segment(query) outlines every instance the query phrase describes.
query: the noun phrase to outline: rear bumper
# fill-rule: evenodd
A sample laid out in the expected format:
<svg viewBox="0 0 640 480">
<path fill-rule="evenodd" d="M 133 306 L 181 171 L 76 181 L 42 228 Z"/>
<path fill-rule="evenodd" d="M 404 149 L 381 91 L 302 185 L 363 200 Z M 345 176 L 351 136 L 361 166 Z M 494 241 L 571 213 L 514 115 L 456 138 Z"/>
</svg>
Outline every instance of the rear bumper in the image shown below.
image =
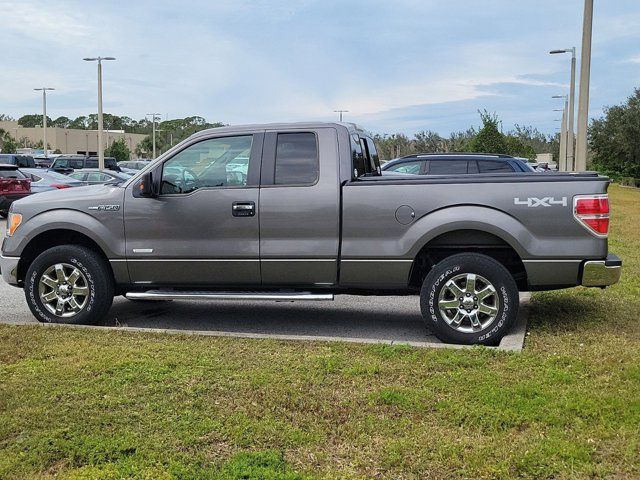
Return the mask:
<svg viewBox="0 0 640 480">
<path fill-rule="evenodd" d="M 19 261 L 19 257 L 7 257 L 0 255 L 0 271 L 2 275 L 3 280 L 7 283 L 11 285 L 18 286 L 17 269 Z"/>
<path fill-rule="evenodd" d="M 609 254 L 605 260 L 591 261 L 586 261 L 583 266 L 581 285 L 588 287 L 603 287 L 615 284 L 619 281 L 621 275 L 622 263 L 620 258 L 613 254 Z"/>
</svg>

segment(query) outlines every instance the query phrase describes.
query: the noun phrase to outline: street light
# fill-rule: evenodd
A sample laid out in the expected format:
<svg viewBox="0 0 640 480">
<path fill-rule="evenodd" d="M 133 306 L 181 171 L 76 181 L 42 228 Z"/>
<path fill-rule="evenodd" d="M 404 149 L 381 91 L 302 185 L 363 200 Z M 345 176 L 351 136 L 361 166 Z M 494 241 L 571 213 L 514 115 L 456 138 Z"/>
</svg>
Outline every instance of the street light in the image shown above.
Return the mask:
<svg viewBox="0 0 640 480">
<path fill-rule="evenodd" d="M 47 124 L 46 101 L 46 92 L 49 91 L 56 90 L 53 88 L 44 87 L 40 88 L 34 88 L 34 91 L 42 91 L 43 99 L 43 146 L 45 158 L 48 157 L 47 141 L 46 136 Z"/>
<path fill-rule="evenodd" d="M 159 113 L 149 113 L 145 115 L 145 117 L 152 116 L 152 120 L 153 124 L 152 131 L 153 159 L 157 158 L 156 157 L 156 126 L 155 128 L 156 122 L 156 118 L 161 118 L 161 114 Z"/>
<path fill-rule="evenodd" d="M 342 122 L 343 120 L 343 113 L 349 113 L 349 110 L 334 110 L 334 113 L 338 113 L 339 115 L 339 121 Z"/>
<path fill-rule="evenodd" d="M 104 161 L 103 138 L 102 140 L 103 132 L 103 120 L 102 97 L 102 66 L 101 62 L 104 60 L 115 60 L 115 57 L 90 57 L 82 59 L 85 61 L 96 61 L 98 65 L 98 147 L 98 166 L 100 170 L 104 170 Z"/>
<path fill-rule="evenodd" d="M 587 135 L 588 121 L 589 95 L 591 52 L 592 34 L 593 12 L 593 0 L 585 0 L 581 57 L 580 92 L 579 97 L 578 116 L 576 150 L 576 171 L 582 171 L 586 170 L 587 151 Z"/>
<path fill-rule="evenodd" d="M 575 170 L 574 140 L 575 142 L 574 133 L 574 113 L 575 91 L 575 76 L 576 62 L 575 47 L 565 49 L 553 50 L 548 53 L 553 54 L 571 53 L 570 82 L 570 89 L 568 111 L 568 137 L 569 141 L 567 143 L 567 170 Z"/>
<path fill-rule="evenodd" d="M 562 118 L 560 142 L 560 155 L 558 161 L 558 171 L 568 171 L 571 169 L 571 165 L 569 164 L 567 143 L 568 145 L 567 128 L 567 119 L 568 99 L 567 95 L 555 95 L 551 98 L 561 99 L 565 99 L 564 107 L 561 111 L 563 112 Z"/>
</svg>

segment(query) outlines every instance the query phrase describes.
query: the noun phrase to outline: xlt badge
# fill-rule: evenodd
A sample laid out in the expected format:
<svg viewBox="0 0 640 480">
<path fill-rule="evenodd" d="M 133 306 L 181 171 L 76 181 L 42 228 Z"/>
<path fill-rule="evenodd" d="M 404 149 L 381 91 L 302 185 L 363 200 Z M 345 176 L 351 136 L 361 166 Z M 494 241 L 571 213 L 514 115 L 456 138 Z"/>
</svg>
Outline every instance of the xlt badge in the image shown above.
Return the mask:
<svg viewBox="0 0 640 480">
<path fill-rule="evenodd" d="M 120 205 L 116 204 L 111 204 L 113 205 L 101 205 L 88 207 L 89 210 L 106 211 L 117 211 L 120 209 Z"/>
</svg>

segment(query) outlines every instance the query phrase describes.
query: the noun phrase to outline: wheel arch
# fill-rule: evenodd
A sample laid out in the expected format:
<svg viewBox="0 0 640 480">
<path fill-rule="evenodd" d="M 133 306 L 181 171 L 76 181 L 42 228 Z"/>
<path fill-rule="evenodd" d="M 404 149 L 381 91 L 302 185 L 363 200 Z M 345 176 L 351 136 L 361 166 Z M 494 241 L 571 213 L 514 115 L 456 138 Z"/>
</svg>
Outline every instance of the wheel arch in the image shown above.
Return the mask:
<svg viewBox="0 0 640 480">
<path fill-rule="evenodd" d="M 527 274 L 520 254 L 513 244 L 513 238 L 508 235 L 505 235 L 509 240 L 496 233 L 494 228 L 486 229 L 476 224 L 466 228 L 454 227 L 436 234 L 428 236 L 414 257 L 409 276 L 409 286 L 414 289 L 419 289 L 424 278 L 435 264 L 448 257 L 460 253 L 480 253 L 492 258 L 503 265 L 511 274 L 519 290 L 527 290 Z"/>
<path fill-rule="evenodd" d="M 55 228 L 48 230 L 42 231 L 29 240 L 23 249 L 18 264 L 17 273 L 17 277 L 19 284 L 23 283 L 27 271 L 34 260 L 43 252 L 52 247 L 64 245 L 75 245 L 82 246 L 89 249 L 99 255 L 105 262 L 108 266 L 112 278 L 115 281 L 114 273 L 108 258 L 102 247 L 93 239 L 84 233 L 74 229 L 68 228 Z"/>
</svg>

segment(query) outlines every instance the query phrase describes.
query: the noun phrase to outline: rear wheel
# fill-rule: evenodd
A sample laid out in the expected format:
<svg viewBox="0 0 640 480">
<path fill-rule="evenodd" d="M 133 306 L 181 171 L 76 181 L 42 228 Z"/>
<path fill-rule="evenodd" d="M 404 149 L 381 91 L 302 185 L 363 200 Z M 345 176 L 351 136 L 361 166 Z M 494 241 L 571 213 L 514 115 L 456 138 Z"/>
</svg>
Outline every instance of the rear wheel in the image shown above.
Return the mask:
<svg viewBox="0 0 640 480">
<path fill-rule="evenodd" d="M 518 289 L 509 271 L 500 263 L 485 255 L 470 253 L 454 255 L 443 260 L 433 267 L 424 280 L 421 291 L 421 309 L 424 321 L 439 339 L 448 343 L 494 345 L 509 331 L 517 316 L 519 302 Z"/>
<path fill-rule="evenodd" d="M 102 257 L 88 248 L 72 245 L 63 245 L 46 250 L 33 261 L 27 272 L 24 289 L 27 302 L 33 314 L 40 322 L 84 324 L 96 324 L 106 315 L 113 301 L 114 287 L 109 267 Z"/>
</svg>

